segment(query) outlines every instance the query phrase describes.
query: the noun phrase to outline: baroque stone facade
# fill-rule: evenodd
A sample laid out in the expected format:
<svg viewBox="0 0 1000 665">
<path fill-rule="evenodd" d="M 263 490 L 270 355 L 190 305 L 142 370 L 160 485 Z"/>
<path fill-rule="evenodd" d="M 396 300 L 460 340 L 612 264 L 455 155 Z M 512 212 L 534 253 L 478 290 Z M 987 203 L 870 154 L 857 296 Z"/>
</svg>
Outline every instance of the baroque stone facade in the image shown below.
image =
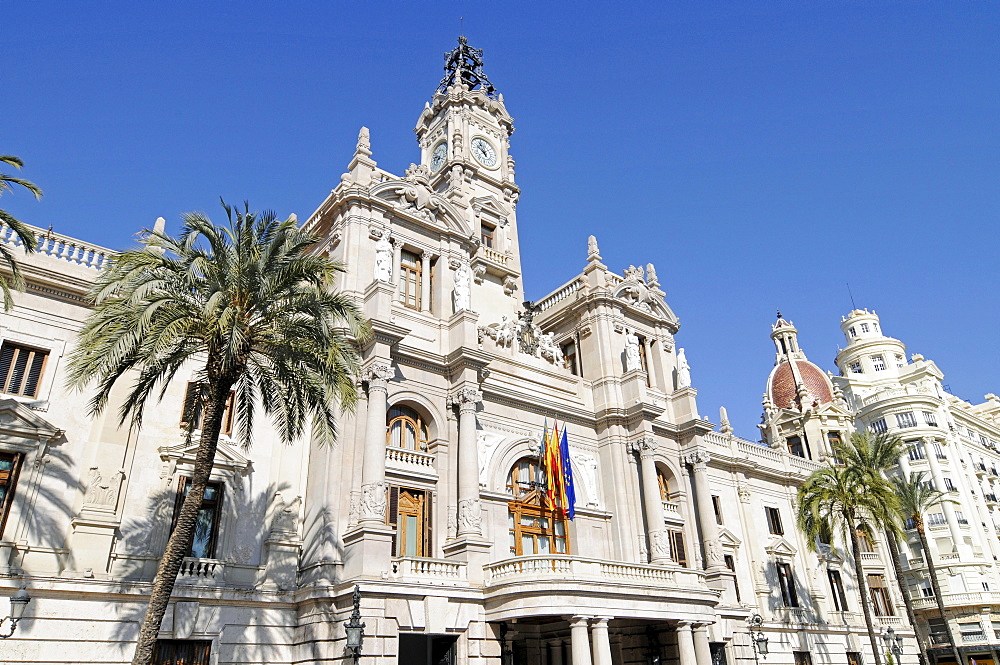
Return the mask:
<svg viewBox="0 0 1000 665">
<path fill-rule="evenodd" d="M 480 53 L 463 42 L 448 60 L 452 68 L 415 125 L 421 158 L 400 176 L 378 168 L 369 131 L 363 127 L 347 171 L 306 223 L 321 239 L 317 248 L 349 266 L 336 287 L 357 301 L 374 325 L 374 339 L 364 348 L 363 399 L 355 414 L 343 414 L 338 445 L 279 444 L 263 420 L 250 451 L 223 437 L 213 477 L 212 525 L 183 567 L 160 637 L 173 648 L 197 645 L 212 663 L 316 663 L 346 660 L 344 629 L 356 584 L 366 625 L 362 659 L 369 665 L 468 663 L 481 665 L 744 664 L 756 660 L 745 619 L 762 614 L 772 664 L 873 662 L 846 552 L 838 544 L 813 552 L 795 530 L 795 489 L 826 458 L 830 434 L 845 435 L 874 416 L 867 399 L 932 399 L 992 438 L 996 406 L 965 407 L 940 391 L 940 377 L 929 368 L 910 389 L 826 376 L 798 350 L 794 327 L 783 321 L 774 331 L 778 359 L 765 396 L 764 444 L 737 438 L 723 413 L 720 432 L 697 408 L 697 375 L 674 340 L 680 328 L 651 263 L 614 272 L 602 263 L 597 238 L 580 239 L 581 272 L 536 303 L 522 303 L 518 200 L 510 138 L 514 125 L 503 98 L 484 78 Z M 11 468 L 0 543 L 0 584 L 8 593 L 25 585 L 34 599 L 0 659 L 22 662 L 128 662 L 152 578 L 193 458 L 180 425 L 185 384 L 177 380 L 138 431 L 117 427 L 113 406 L 100 420 L 85 417 L 86 396 L 64 390 L 64 356 L 88 311 L 84 294 L 111 251 L 45 233 L 41 252 L 24 260 L 30 287 L 0 326 L 2 348 L 38 370 L 34 382 L 6 383 L 0 406 L 0 453 Z M 577 491 L 575 520 L 566 520 L 545 503 L 538 461 L 542 432 L 556 420 L 567 433 Z M 892 572 L 877 544 L 865 564 L 886 578 L 890 605 L 877 621 L 904 637 L 903 664 L 917 663 L 912 631 L 901 614 Z M 969 537 L 957 519 L 952 534 L 964 566 L 984 565 L 997 543 Z M 931 435 L 957 446 L 962 433 L 946 430 L 944 416 Z M 994 454 L 978 448 L 973 465 Z"/>
</svg>

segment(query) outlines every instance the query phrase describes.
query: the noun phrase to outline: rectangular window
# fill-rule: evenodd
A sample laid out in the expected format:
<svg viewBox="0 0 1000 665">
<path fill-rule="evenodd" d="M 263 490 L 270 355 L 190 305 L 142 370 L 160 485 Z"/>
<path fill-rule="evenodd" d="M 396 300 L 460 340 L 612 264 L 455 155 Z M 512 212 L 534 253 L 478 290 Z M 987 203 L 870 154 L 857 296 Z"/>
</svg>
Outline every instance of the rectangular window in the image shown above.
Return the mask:
<svg viewBox="0 0 1000 665">
<path fill-rule="evenodd" d="M 206 487 L 202 502 L 197 514 L 195 525 L 195 536 L 188 556 L 199 558 L 214 558 L 216 549 L 221 512 L 223 489 L 222 484 L 217 482 L 209 482 Z M 173 531 L 184 499 L 190 489 L 190 478 L 180 477 L 171 530 Z"/>
<path fill-rule="evenodd" d="M 575 340 L 571 339 L 561 345 L 561 349 L 566 366 L 573 375 L 582 376 L 582 367 L 579 366 L 579 362 L 577 350 L 577 346 Z"/>
<path fill-rule="evenodd" d="M 860 551 L 870 553 L 875 551 L 873 543 L 867 534 L 859 529 L 857 532 L 859 543 Z"/>
<path fill-rule="evenodd" d="M 687 564 L 685 543 L 683 531 L 678 529 L 668 529 L 668 535 L 670 546 L 672 559 L 681 566 L 686 568 Z"/>
<path fill-rule="evenodd" d="M 868 324 L 866 323 L 862 323 L 861 322 L 860 327 L 862 333 L 868 333 L 870 329 Z"/>
<path fill-rule="evenodd" d="M 202 426 L 203 405 L 198 398 L 198 384 L 194 382 L 188 382 L 184 398 L 180 425 L 186 428 L 193 418 L 194 422 L 193 430 L 199 430 Z M 225 407 L 220 433 L 227 436 L 232 436 L 235 417 L 234 403 L 235 399 L 235 391 L 231 391 Z"/>
<path fill-rule="evenodd" d="M 923 411 L 923 417 L 926 425 L 936 427 L 938 423 L 937 424 L 936 414 L 929 412 Z"/>
<path fill-rule="evenodd" d="M 481 224 L 481 239 L 483 247 L 494 248 L 495 228 L 485 223 Z"/>
<path fill-rule="evenodd" d="M 390 486 L 388 493 L 387 512 L 387 524 L 396 527 L 391 546 L 391 555 L 403 557 L 432 557 L 431 522 L 431 495 L 424 491 L 395 486 Z"/>
<path fill-rule="evenodd" d="M 827 433 L 827 440 L 831 451 L 835 456 L 838 447 L 842 444 L 842 440 L 841 433 L 837 431 L 831 431 Z"/>
<path fill-rule="evenodd" d="M 888 589 L 886 586 L 885 576 L 881 574 L 868 574 L 867 578 L 872 605 L 875 614 L 879 616 L 895 616 L 893 606 L 892 606 Z"/>
<path fill-rule="evenodd" d="M 900 428 L 908 428 L 917 426 L 916 418 L 912 412 L 905 412 L 896 414 L 897 423 Z"/>
<path fill-rule="evenodd" d="M 841 575 L 839 570 L 828 570 L 828 577 L 831 589 L 834 607 L 835 611 L 849 611 L 846 599 L 845 591 Z"/>
<path fill-rule="evenodd" d="M 884 418 L 879 418 L 871 423 L 870 428 L 873 433 L 882 433 L 886 432 L 888 428 Z"/>
<path fill-rule="evenodd" d="M 2 536 L 7 517 L 11 507 L 20 466 L 22 455 L 18 453 L 0 453 L 0 538 Z"/>
<path fill-rule="evenodd" d="M 784 535 L 779 509 L 772 507 L 765 507 L 765 510 L 768 527 L 771 534 L 780 535 Z"/>
<path fill-rule="evenodd" d="M 962 512 L 955 510 L 956 521 L 961 525 L 968 525 L 968 520 L 964 516 Z"/>
<path fill-rule="evenodd" d="M 895 354 L 895 358 L 897 367 L 901 368 L 905 366 L 905 361 L 903 356 L 899 354 Z"/>
<path fill-rule="evenodd" d="M 857 333 L 855 327 L 854 328 L 853 326 L 849 328 L 849 333 L 852 338 L 856 337 Z"/>
<path fill-rule="evenodd" d="M 886 366 L 883 355 L 876 355 L 871 357 L 872 364 L 875 371 L 882 371 L 886 370 Z"/>
<path fill-rule="evenodd" d="M 937 512 L 939 513 L 927 513 L 926 520 L 927 524 L 931 526 L 936 526 L 943 525 L 947 522 L 943 513 Z"/>
<path fill-rule="evenodd" d="M 788 450 L 790 454 L 803 458 L 806 458 L 805 450 L 803 446 L 801 437 L 797 436 L 791 436 L 786 439 Z"/>
<path fill-rule="evenodd" d="M 404 305 L 409 309 L 421 310 L 422 264 L 420 256 L 413 252 L 402 250 L 400 256 L 400 297 Z"/>
<path fill-rule="evenodd" d="M 943 478 L 945 489 L 947 491 L 955 491 L 955 487 L 951 478 L 947 477 Z"/>
<path fill-rule="evenodd" d="M 916 440 L 912 440 L 905 443 L 908 445 L 908 456 L 911 461 L 925 460 L 926 455 L 922 441 Z"/>
<path fill-rule="evenodd" d="M 734 573 L 736 572 L 734 559 L 733 555 L 725 554 L 724 557 L 724 561 L 727 568 Z M 733 577 L 736 599 L 738 603 L 741 602 L 739 584 L 737 575 Z"/>
<path fill-rule="evenodd" d="M 793 576 L 790 564 L 779 562 L 776 566 L 782 603 L 786 607 L 798 607 L 798 600 Z"/>
<path fill-rule="evenodd" d="M 862 364 L 858 361 L 849 363 L 849 369 L 851 373 L 862 373 Z"/>
<path fill-rule="evenodd" d="M 940 443 L 934 441 L 933 446 L 935 453 L 936 458 L 941 460 L 948 459 Z"/>
<path fill-rule="evenodd" d="M 794 665 L 812 665 L 811 656 L 809 652 L 801 651 L 794 651 L 793 653 Z"/>
<path fill-rule="evenodd" d="M 47 357 L 48 351 L 5 341 L 0 348 L 0 377 L 2 384 L 0 391 L 12 395 L 19 395 L 32 398 L 37 397 L 40 385 L 40 381 Z"/>
<path fill-rule="evenodd" d="M 860 652 L 851 652 L 846 652 L 847 661 L 847 665 L 863 665 Z"/>
<path fill-rule="evenodd" d="M 719 526 L 720 525 L 724 524 L 722 514 L 722 509 L 720 497 L 716 495 L 712 495 L 712 501 L 716 522 Z"/>
<path fill-rule="evenodd" d="M 986 640 L 986 635 L 982 628 L 982 625 L 978 622 L 960 622 L 959 627 L 963 643 L 964 642 L 974 642 Z"/>
<path fill-rule="evenodd" d="M 156 643 L 152 661 L 154 665 L 210 665 L 210 655 L 211 641 L 203 640 L 169 640 L 159 639 Z"/>
</svg>

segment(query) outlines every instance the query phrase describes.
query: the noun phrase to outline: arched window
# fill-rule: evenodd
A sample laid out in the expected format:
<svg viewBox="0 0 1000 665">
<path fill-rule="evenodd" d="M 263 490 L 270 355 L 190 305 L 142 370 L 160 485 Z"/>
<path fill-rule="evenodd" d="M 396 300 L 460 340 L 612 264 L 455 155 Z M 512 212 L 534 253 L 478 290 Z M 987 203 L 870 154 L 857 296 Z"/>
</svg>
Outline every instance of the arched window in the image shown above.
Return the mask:
<svg viewBox="0 0 1000 665">
<path fill-rule="evenodd" d="M 673 490 L 671 486 L 672 482 L 672 477 L 667 475 L 658 465 L 657 470 L 657 478 L 660 495 L 662 501 L 677 502 L 681 492 Z"/>
<path fill-rule="evenodd" d="M 509 510 L 508 517 L 510 553 L 517 556 L 526 556 L 552 554 L 570 554 L 565 515 L 561 509 L 555 508 L 547 496 L 544 471 L 539 467 L 537 458 L 526 457 L 516 461 L 508 475 L 506 489 L 513 498 L 508 505 Z"/>
<path fill-rule="evenodd" d="M 403 406 L 395 406 L 388 411 L 387 434 L 387 446 L 412 450 L 427 451 L 428 431 L 427 426 L 417 412 L 411 408 Z"/>
</svg>

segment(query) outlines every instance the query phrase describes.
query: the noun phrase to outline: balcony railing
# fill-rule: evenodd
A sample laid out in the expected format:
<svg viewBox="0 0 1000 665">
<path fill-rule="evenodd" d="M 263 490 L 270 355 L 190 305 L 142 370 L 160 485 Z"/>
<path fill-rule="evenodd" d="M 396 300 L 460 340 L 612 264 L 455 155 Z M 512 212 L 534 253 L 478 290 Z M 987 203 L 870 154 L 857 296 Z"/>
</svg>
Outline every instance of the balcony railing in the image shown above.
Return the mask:
<svg viewBox="0 0 1000 665">
<path fill-rule="evenodd" d="M 657 566 L 600 560 L 562 555 L 530 556 L 510 558 L 484 566 L 487 587 L 509 582 L 540 581 L 553 579 L 610 582 L 631 582 L 642 585 L 660 587 L 694 586 L 700 583 L 700 578 L 696 572 L 682 569 L 674 569 Z"/>
<path fill-rule="evenodd" d="M 38 244 L 35 251 L 39 254 L 62 260 L 82 266 L 99 270 L 109 265 L 114 252 L 108 249 L 36 227 L 28 225 L 30 229 L 35 233 Z M 20 239 L 6 223 L 0 223 L 0 243 L 21 247 Z"/>
<path fill-rule="evenodd" d="M 393 570 L 394 576 L 403 581 L 410 581 L 428 584 L 446 585 L 467 584 L 466 567 L 466 562 L 419 557 L 399 557 L 393 561 Z"/>
<path fill-rule="evenodd" d="M 212 559 L 192 557 L 185 557 L 182 562 L 181 568 L 178 574 L 178 581 L 190 581 L 222 579 L 225 565 L 223 561 Z"/>
</svg>

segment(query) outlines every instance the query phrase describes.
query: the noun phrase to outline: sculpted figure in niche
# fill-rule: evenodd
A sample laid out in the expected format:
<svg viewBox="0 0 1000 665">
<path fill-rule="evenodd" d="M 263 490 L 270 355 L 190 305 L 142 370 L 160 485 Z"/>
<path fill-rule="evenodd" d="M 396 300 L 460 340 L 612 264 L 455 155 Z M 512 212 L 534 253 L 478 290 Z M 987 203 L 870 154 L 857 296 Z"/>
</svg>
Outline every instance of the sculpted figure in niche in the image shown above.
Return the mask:
<svg viewBox="0 0 1000 665">
<path fill-rule="evenodd" d="M 640 341 L 634 330 L 628 329 L 625 335 L 625 352 L 626 372 L 637 370 L 641 370 Z"/>
<path fill-rule="evenodd" d="M 454 308 L 456 313 L 465 310 L 470 310 L 471 278 L 468 263 L 464 261 L 460 262 L 455 270 L 453 294 Z"/>
<path fill-rule="evenodd" d="M 553 333 L 545 333 L 540 336 L 538 342 L 538 349 L 539 355 L 543 358 L 551 361 L 556 364 L 561 364 L 563 360 L 563 355 L 561 350 L 555 342 Z"/>
<path fill-rule="evenodd" d="M 375 252 L 376 250 L 374 279 L 377 281 L 387 282 L 391 283 L 392 279 L 392 258 L 393 250 L 392 246 L 387 237 L 387 234 L 383 234 L 375 243 Z"/>
<path fill-rule="evenodd" d="M 686 358 L 685 351 L 683 348 L 679 348 L 677 355 L 677 390 L 691 386 L 690 366 L 689 365 Z"/>
</svg>

